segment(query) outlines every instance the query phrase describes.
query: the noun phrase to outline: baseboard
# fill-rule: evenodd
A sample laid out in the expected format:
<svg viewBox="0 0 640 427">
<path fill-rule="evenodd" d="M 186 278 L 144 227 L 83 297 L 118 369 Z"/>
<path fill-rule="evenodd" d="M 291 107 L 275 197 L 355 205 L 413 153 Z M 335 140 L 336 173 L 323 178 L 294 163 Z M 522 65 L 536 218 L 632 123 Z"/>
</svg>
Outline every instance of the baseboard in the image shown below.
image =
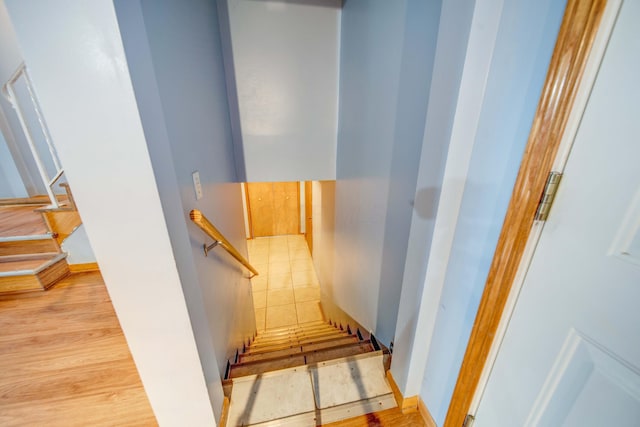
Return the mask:
<svg viewBox="0 0 640 427">
<path fill-rule="evenodd" d="M 424 422 L 427 427 L 437 427 L 435 421 L 421 398 L 418 398 L 418 411 L 420 414 Z"/>
<path fill-rule="evenodd" d="M 94 271 L 99 271 L 99 267 L 96 261 L 92 263 L 70 264 L 69 269 L 71 273 L 76 273 Z"/>
<path fill-rule="evenodd" d="M 418 412 L 427 427 L 437 427 L 436 423 L 427 408 L 425 404 L 418 395 L 405 398 L 400 391 L 392 375 L 390 370 L 387 370 L 386 375 L 394 395 L 399 408 L 400 407 L 403 414 Z"/>
<path fill-rule="evenodd" d="M 386 376 L 388 380 L 399 407 L 404 414 L 409 413 L 416 412 L 418 409 L 418 396 L 413 396 L 405 398 L 400 391 L 398 386 L 394 379 L 390 370 L 386 371 Z"/>
</svg>

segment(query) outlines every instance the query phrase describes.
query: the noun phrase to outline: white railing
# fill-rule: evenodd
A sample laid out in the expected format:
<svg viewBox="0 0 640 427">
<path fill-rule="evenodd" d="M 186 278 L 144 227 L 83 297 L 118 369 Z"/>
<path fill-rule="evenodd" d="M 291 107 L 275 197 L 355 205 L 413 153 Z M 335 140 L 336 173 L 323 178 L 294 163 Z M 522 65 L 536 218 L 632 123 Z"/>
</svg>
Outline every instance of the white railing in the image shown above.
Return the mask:
<svg viewBox="0 0 640 427">
<path fill-rule="evenodd" d="M 11 77 L 4 85 L 2 89 L 3 93 L 12 105 L 15 110 L 26 139 L 42 180 L 45 185 L 47 193 L 51 201 L 52 207 L 58 208 L 59 204 L 53 189 L 56 182 L 60 179 L 64 172 L 60 164 L 55 148 L 52 143 L 48 128 L 45 121 L 35 94 L 32 83 L 24 63 L 22 63 Z M 31 100 L 32 106 L 35 112 L 55 170 L 52 177 L 48 172 L 42 157 L 38 150 L 32 133 L 27 123 L 23 108 L 18 100 L 14 85 L 21 77 L 23 78 Z"/>
</svg>

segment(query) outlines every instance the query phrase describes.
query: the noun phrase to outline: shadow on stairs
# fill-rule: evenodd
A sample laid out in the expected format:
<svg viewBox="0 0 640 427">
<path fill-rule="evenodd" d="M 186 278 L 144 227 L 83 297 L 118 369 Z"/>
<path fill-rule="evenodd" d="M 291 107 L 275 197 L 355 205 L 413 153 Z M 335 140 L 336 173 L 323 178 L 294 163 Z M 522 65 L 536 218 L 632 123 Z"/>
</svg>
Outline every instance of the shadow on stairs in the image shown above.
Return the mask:
<svg viewBox="0 0 640 427">
<path fill-rule="evenodd" d="M 385 376 L 385 371 L 391 361 L 387 347 L 380 346 L 373 336 L 363 336 L 358 329 L 355 333 L 332 324 L 320 321 L 293 327 L 269 330 L 258 335 L 243 352 L 237 354 L 235 363 L 229 364 L 225 382 L 225 394 L 231 399 L 225 426 L 316 426 L 396 407 L 396 402 L 391 388 Z"/>
</svg>

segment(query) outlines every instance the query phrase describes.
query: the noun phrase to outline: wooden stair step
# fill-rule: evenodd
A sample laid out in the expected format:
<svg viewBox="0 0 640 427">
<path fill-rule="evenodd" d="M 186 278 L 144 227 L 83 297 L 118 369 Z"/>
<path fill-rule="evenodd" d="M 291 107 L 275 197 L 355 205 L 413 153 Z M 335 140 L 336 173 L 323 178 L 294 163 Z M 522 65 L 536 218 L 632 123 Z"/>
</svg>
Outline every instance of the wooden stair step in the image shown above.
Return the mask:
<svg viewBox="0 0 640 427">
<path fill-rule="evenodd" d="M 259 345 L 264 345 L 277 344 L 287 342 L 292 342 L 317 336 L 344 332 L 334 328 L 326 328 L 328 329 L 317 330 L 311 331 L 307 333 L 302 333 L 285 336 L 278 338 L 269 338 L 265 339 L 260 337 L 257 337 L 252 344 Z"/>
<path fill-rule="evenodd" d="M 276 358 L 284 356 L 294 355 L 305 352 L 309 352 L 323 349 L 338 346 L 345 345 L 358 342 L 358 338 L 354 336 L 348 336 L 346 337 L 342 337 L 311 344 L 302 345 L 285 349 L 267 352 L 248 354 L 249 353 L 241 354 L 239 358 L 241 363 L 262 360 Z"/>
<path fill-rule="evenodd" d="M 64 277 L 69 274 L 69 267 L 66 261 L 66 254 L 56 253 L 49 253 L 47 254 L 17 255 L 4 256 L 0 257 L 0 294 L 6 294 L 45 290 Z"/>
<path fill-rule="evenodd" d="M 313 340 L 308 342 L 298 343 L 293 346 L 289 346 L 269 348 L 261 349 L 262 348 L 253 349 L 249 348 L 243 355 L 249 355 L 269 353 L 269 352 L 276 351 L 285 350 L 289 348 L 296 348 L 306 346 L 310 346 L 316 344 L 321 344 L 335 342 L 336 340 L 340 340 L 344 338 L 356 337 L 358 336 L 345 334 L 341 334 L 339 335 L 333 335 Z"/>
<path fill-rule="evenodd" d="M 0 238 L 0 256 L 18 255 L 27 254 L 45 253 L 60 252 L 59 246 L 51 234 L 42 234 L 40 235 L 14 236 L 10 237 Z"/>
<path fill-rule="evenodd" d="M 348 336 L 350 335 L 346 332 L 332 332 L 328 333 L 311 336 L 296 340 L 265 344 L 255 343 L 250 346 L 247 352 L 251 353 L 259 351 L 262 352 L 266 351 L 283 349 L 288 347 L 292 347 L 304 344 L 308 344 L 322 340 Z"/>
<path fill-rule="evenodd" d="M 319 325 L 324 325 L 322 326 L 330 325 L 328 322 L 321 320 L 305 323 L 304 326 L 287 326 L 276 328 L 272 328 L 265 331 L 267 332 L 262 332 L 261 335 L 272 333 L 288 332 L 289 331 L 299 329 L 303 329 L 307 327 L 311 327 Z"/>
<path fill-rule="evenodd" d="M 307 327 L 297 327 L 279 331 L 277 332 L 270 331 L 262 332 L 257 337 L 263 339 L 278 338 L 299 334 L 308 333 L 320 330 L 337 329 L 331 325 L 324 323 L 321 324 L 315 325 Z"/>
<path fill-rule="evenodd" d="M 313 364 L 339 358 L 350 357 L 375 351 L 375 350 L 369 341 L 363 341 L 358 343 L 344 346 L 331 348 L 324 350 L 311 352 L 306 358 L 307 364 Z"/>
<path fill-rule="evenodd" d="M 244 376 L 261 374 L 267 372 L 313 363 L 318 363 L 337 358 L 353 356 L 370 352 L 375 351 L 369 340 L 337 346 L 333 346 L 329 348 L 299 353 L 294 355 L 282 356 L 277 358 L 247 362 L 242 362 L 231 365 L 229 378 L 235 378 Z"/>
<path fill-rule="evenodd" d="M 231 366 L 229 378 L 234 378 L 257 374 L 305 365 L 305 360 L 304 356 L 290 356 L 271 360 L 247 363 L 235 364 Z"/>
</svg>

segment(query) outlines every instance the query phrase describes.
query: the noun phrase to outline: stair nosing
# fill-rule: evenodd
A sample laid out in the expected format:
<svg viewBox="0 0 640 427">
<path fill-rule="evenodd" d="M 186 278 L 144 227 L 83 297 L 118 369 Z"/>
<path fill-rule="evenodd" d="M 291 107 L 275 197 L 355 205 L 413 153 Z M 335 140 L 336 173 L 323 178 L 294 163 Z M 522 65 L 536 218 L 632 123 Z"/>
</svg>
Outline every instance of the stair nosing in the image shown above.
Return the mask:
<svg viewBox="0 0 640 427">
<path fill-rule="evenodd" d="M 321 335 L 328 333 L 339 332 L 347 332 L 336 329 L 324 329 L 305 333 L 293 334 L 285 336 L 279 338 L 271 337 L 267 338 L 261 337 L 257 337 L 254 341 L 255 344 L 266 344 L 278 342 L 289 341 L 298 339 L 306 337 L 311 337 Z"/>
<path fill-rule="evenodd" d="M 230 366 L 232 371 L 234 367 L 262 363 L 272 361 L 280 359 L 285 359 L 291 357 L 302 357 L 313 353 L 320 352 L 324 351 L 344 348 L 361 345 L 368 344 L 373 348 L 373 346 L 369 339 L 364 341 L 358 341 L 353 343 L 343 344 L 331 347 L 315 350 L 304 351 L 290 355 L 264 359 L 257 361 L 251 361 L 245 362 L 235 363 Z"/>
<path fill-rule="evenodd" d="M 53 238 L 53 233 L 48 233 L 46 234 L 22 235 L 14 236 L 10 236 L 0 237 L 0 243 L 13 242 L 23 241 L 36 240 L 48 240 Z"/>
<path fill-rule="evenodd" d="M 238 363 L 243 363 L 242 359 L 245 357 L 250 357 L 261 356 L 266 355 L 272 352 L 279 352 L 289 350 L 300 349 L 299 352 L 289 354 L 292 356 L 310 352 L 324 350 L 332 348 L 332 346 L 310 350 L 305 351 L 302 349 L 306 346 L 311 346 L 326 343 L 330 343 L 334 341 L 350 339 L 355 339 L 355 341 L 334 346 L 338 347 L 341 345 L 353 344 L 365 342 L 366 341 L 359 341 L 356 335 L 349 335 L 347 336 L 339 337 L 332 339 L 322 341 L 313 343 L 308 343 L 281 349 L 262 352 L 248 353 L 244 353 L 239 355 L 241 362 Z M 276 359 L 280 357 L 285 357 L 286 355 L 272 357 L 271 358 L 261 359 L 263 360 Z"/>
<path fill-rule="evenodd" d="M 259 345 L 261 344 L 252 344 L 249 348 L 249 353 L 251 353 L 251 350 L 277 349 L 281 349 L 289 347 L 294 347 L 302 343 L 309 344 L 318 341 L 312 341 L 322 338 L 326 338 L 333 337 L 337 338 L 339 337 L 350 336 L 346 331 L 338 333 L 330 333 L 313 336 L 291 341 L 283 342 L 278 345 L 275 343 Z"/>
<path fill-rule="evenodd" d="M 41 272 L 47 268 L 60 261 L 67 257 L 67 253 L 60 253 L 36 268 L 34 269 L 27 269 L 10 271 L 4 272 L 0 272 L 0 277 L 9 277 L 20 276 L 35 275 Z"/>
<path fill-rule="evenodd" d="M 309 345 L 321 343 L 343 338 L 350 337 L 358 337 L 354 334 L 348 335 L 340 334 L 332 337 L 320 340 L 307 342 L 303 343 L 294 343 L 291 345 L 284 345 L 280 347 L 275 347 L 271 349 L 267 349 L 269 347 L 253 349 L 261 351 L 251 351 L 252 347 L 249 347 L 248 351 L 242 354 L 250 355 L 267 353 L 271 351 L 276 351 L 283 350 L 289 348 L 293 348 L 305 345 Z M 329 335 L 325 336 L 328 337 Z"/>
</svg>

